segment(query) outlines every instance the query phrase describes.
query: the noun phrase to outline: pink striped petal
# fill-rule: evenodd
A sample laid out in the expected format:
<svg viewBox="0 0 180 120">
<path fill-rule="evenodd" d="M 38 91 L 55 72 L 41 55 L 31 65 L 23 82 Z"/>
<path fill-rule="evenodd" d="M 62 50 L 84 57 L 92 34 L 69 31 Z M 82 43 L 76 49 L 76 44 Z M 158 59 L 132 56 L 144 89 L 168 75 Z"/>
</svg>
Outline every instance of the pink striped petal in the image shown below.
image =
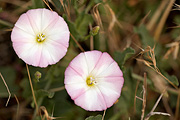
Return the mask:
<svg viewBox="0 0 180 120">
<path fill-rule="evenodd" d="M 99 111 L 106 110 L 107 108 L 103 95 L 102 95 L 100 90 L 96 87 L 88 89 L 84 94 L 83 94 L 74 100 L 76 102 L 74 103 L 88 111 Z"/>
<path fill-rule="evenodd" d="M 101 51 L 90 51 L 88 52 L 80 53 L 78 56 L 73 59 L 67 68 L 65 72 L 65 80 L 64 82 L 68 93 L 74 101 L 76 105 L 77 105 L 88 111 L 99 111 L 104 110 L 112 106 L 119 97 L 120 97 L 121 91 L 124 81 L 122 72 L 119 67 L 117 63 L 113 60 L 109 54 L 100 52 Z M 94 83 L 90 84 L 86 81 L 91 79 Z"/>
<path fill-rule="evenodd" d="M 42 67 L 46 67 L 53 64 L 57 63 L 61 58 L 65 56 L 67 49 L 69 45 L 69 30 L 67 25 L 63 18 L 59 16 L 56 12 L 51 11 L 47 9 L 33 9 L 28 11 L 22 15 L 20 17 L 16 23 L 15 26 L 12 31 L 11 35 L 11 39 L 13 43 L 13 47 L 18 56 L 28 64 L 30 65 Z M 45 36 L 45 40 L 41 43 L 37 42 L 37 36 L 42 34 L 46 35 Z"/>
</svg>

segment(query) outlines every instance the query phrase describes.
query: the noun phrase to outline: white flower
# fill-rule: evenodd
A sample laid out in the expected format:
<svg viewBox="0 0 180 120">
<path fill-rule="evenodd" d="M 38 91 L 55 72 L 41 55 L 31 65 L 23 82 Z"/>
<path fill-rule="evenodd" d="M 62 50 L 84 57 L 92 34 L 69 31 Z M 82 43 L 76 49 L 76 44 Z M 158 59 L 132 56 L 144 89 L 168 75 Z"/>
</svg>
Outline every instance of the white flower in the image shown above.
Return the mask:
<svg viewBox="0 0 180 120">
<path fill-rule="evenodd" d="M 99 51 L 91 51 L 87 52 L 81 53 L 78 56 L 73 59 L 67 68 L 65 72 L 65 82 L 64 80 L 66 90 L 75 103 L 76 104 L 86 110 L 91 111 L 98 111 L 105 110 L 113 105 L 115 102 L 120 96 L 121 91 L 124 81 L 123 74 L 118 65 L 111 57 L 108 53 L 103 53 Z"/>
<path fill-rule="evenodd" d="M 70 33 L 67 25 L 63 18 L 59 16 L 56 12 L 51 11 L 47 9 L 32 9 L 21 15 L 14 27 L 11 34 L 11 39 L 13 43 L 13 47 L 15 51 L 19 58 L 20 58 L 28 64 L 35 66 L 43 67 L 47 67 L 49 65 L 57 63 L 61 58 L 65 56 L 67 49 L 69 45 L 69 35 Z"/>
</svg>

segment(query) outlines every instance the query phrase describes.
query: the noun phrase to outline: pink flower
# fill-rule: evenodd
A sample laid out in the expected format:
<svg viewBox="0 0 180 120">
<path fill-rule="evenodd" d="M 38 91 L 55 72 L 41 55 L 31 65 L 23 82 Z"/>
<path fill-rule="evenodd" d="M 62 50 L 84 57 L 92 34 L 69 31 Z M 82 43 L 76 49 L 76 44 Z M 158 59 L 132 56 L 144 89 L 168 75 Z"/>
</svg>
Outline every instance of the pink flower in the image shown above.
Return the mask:
<svg viewBox="0 0 180 120">
<path fill-rule="evenodd" d="M 75 104 L 81 107 L 86 110 L 91 111 L 100 111 L 105 110 L 113 105 L 115 102 L 120 96 L 121 91 L 124 81 L 123 74 L 118 65 L 111 57 L 107 52 L 103 53 L 99 51 L 91 51 L 87 52 L 81 53 L 78 56 L 73 59 L 67 68 L 65 72 L 65 87 L 67 91 L 71 98 L 72 99 L 74 100 Z"/>
<path fill-rule="evenodd" d="M 32 9 L 21 15 L 14 27 L 11 34 L 11 39 L 13 43 L 13 47 L 15 51 L 19 58 L 21 58 L 26 63 L 30 65 L 42 67 L 46 67 L 49 65 L 57 63 L 61 58 L 65 56 L 67 49 L 69 45 L 69 35 L 70 33 L 67 25 L 63 18 L 59 16 L 56 12 L 51 11 L 47 9 Z"/>
</svg>

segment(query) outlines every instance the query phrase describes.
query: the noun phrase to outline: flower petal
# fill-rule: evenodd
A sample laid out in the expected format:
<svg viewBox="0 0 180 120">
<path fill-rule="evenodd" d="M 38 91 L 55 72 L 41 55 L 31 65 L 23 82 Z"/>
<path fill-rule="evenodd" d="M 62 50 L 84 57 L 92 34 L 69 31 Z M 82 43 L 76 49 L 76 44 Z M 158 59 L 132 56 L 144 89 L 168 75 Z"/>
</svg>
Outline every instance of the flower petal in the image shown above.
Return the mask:
<svg viewBox="0 0 180 120">
<path fill-rule="evenodd" d="M 97 86 L 101 92 L 105 100 L 107 107 L 111 107 L 120 96 L 121 91 L 124 81 L 123 77 L 106 77 L 102 78 L 98 78 L 98 84 Z"/>
<path fill-rule="evenodd" d="M 88 75 L 88 71 L 87 67 L 88 69 L 86 59 L 84 53 L 81 53 L 73 59 L 69 65 L 71 67 L 81 75 L 83 79 L 87 79 L 86 78 Z"/>
<path fill-rule="evenodd" d="M 102 54 L 102 52 L 98 51 L 94 51 L 96 50 L 92 51 L 89 51 L 84 53 L 86 58 L 88 69 L 89 73 L 93 70 L 100 59 Z"/>
<path fill-rule="evenodd" d="M 21 29 L 18 27 L 14 27 L 12 31 L 11 38 L 13 42 L 21 42 L 22 43 L 31 42 L 35 43 L 36 41 L 35 40 L 35 36 L 34 36 L 31 34 L 27 32 L 22 29 Z"/>
<path fill-rule="evenodd" d="M 103 72 L 107 70 L 107 69 L 114 61 L 108 53 L 103 53 L 100 58 L 100 59 L 91 73 L 94 75 L 100 77 L 98 75 Z"/>
<path fill-rule="evenodd" d="M 73 98 L 73 100 L 85 93 L 89 88 L 88 87 L 86 84 L 87 83 L 82 82 L 80 83 L 66 84 L 65 87 L 68 93 L 71 97 L 72 100 Z"/>
<path fill-rule="evenodd" d="M 28 33 L 29 34 L 33 35 L 34 36 L 35 36 L 35 32 L 33 28 L 32 29 L 32 24 L 30 23 L 29 18 L 25 12 L 24 14 L 22 14 L 18 20 L 15 25 L 15 27 L 20 29 Z"/>
<path fill-rule="evenodd" d="M 20 16 L 20 17 L 16 23 L 15 26 L 12 31 L 11 37 L 13 44 L 14 49 L 19 57 L 23 60 L 28 64 L 35 66 L 43 67 L 47 67 L 49 65 L 57 63 L 61 58 L 65 56 L 67 49 L 69 45 L 69 30 L 67 25 L 63 18 L 59 16 L 56 12 L 51 11 L 47 9 L 31 9 L 33 10 L 28 10 L 27 12 Z M 37 36 L 43 34 L 45 39 L 43 42 L 37 42 Z M 48 39 L 48 36 L 52 36 L 50 37 Z"/>
<path fill-rule="evenodd" d="M 93 87 L 93 88 L 88 89 L 86 92 L 74 100 L 77 105 L 85 109 L 85 110 L 92 111 L 101 111 L 107 109 L 106 104 L 103 97 L 101 93 L 97 87 Z"/>
<path fill-rule="evenodd" d="M 96 76 L 99 77 L 108 77 L 106 76 L 110 77 L 114 77 L 123 76 L 123 74 L 118 65 L 115 61 L 109 65 L 106 69 L 106 70 L 103 71 Z"/>
</svg>

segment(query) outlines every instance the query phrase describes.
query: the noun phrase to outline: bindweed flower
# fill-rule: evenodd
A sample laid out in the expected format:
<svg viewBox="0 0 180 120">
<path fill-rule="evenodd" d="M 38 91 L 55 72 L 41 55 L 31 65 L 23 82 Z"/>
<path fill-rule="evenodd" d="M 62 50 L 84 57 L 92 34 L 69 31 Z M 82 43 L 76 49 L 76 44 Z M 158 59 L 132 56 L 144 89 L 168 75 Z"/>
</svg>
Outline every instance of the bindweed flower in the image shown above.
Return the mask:
<svg viewBox="0 0 180 120">
<path fill-rule="evenodd" d="M 105 52 L 103 53 L 99 51 L 91 51 L 87 52 L 81 53 L 73 59 L 67 68 L 65 72 L 65 81 L 64 81 L 66 89 L 72 100 L 73 99 L 75 103 L 75 104 L 81 107 L 86 110 L 91 111 L 100 111 L 105 110 L 113 105 L 120 96 L 122 87 L 124 82 L 123 74 L 118 65 L 111 57 L 108 53 Z"/>
<path fill-rule="evenodd" d="M 70 33 L 67 25 L 63 18 L 59 16 L 56 12 L 51 11 L 47 9 L 32 9 L 21 15 L 14 27 L 11 34 L 11 38 L 13 45 L 13 47 L 15 51 L 19 58 L 20 58 L 26 63 L 30 65 L 42 67 L 46 67 L 49 65 L 57 63 L 61 58 L 65 56 L 67 49 L 69 45 L 69 35 Z"/>
</svg>

